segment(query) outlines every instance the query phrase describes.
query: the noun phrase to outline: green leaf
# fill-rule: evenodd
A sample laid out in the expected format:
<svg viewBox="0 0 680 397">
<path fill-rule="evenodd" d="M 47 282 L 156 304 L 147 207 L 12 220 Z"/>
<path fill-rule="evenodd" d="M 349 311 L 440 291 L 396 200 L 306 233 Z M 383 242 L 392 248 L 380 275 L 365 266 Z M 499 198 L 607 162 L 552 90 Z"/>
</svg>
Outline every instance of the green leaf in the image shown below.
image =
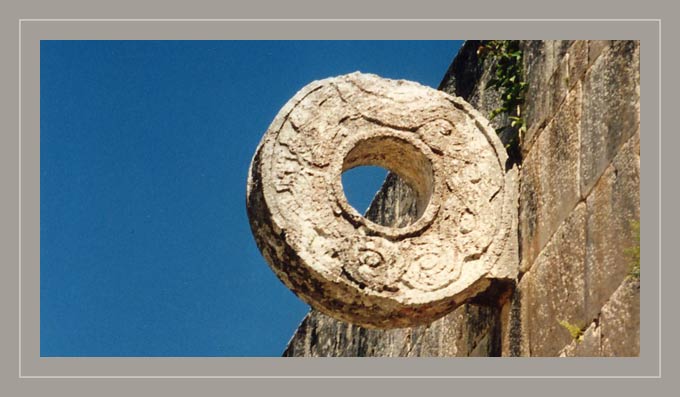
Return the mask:
<svg viewBox="0 0 680 397">
<path fill-rule="evenodd" d="M 501 102 L 501 106 L 491 111 L 488 119 L 493 120 L 501 114 L 506 114 L 511 124 L 496 129 L 497 134 L 507 129 L 515 129 L 515 135 L 520 134 L 526 130 L 526 122 L 520 115 L 520 107 L 524 100 L 524 93 L 528 85 L 523 79 L 522 58 L 522 52 L 519 46 L 519 41 L 499 40 L 491 40 L 481 42 L 486 55 L 493 55 L 493 59 L 495 63 L 493 66 L 493 77 L 487 83 L 487 88 L 496 89 L 499 93 Z M 512 141 L 515 145 L 518 143 L 519 137 L 515 136 Z M 516 114 L 509 114 L 511 108 Z"/>
</svg>

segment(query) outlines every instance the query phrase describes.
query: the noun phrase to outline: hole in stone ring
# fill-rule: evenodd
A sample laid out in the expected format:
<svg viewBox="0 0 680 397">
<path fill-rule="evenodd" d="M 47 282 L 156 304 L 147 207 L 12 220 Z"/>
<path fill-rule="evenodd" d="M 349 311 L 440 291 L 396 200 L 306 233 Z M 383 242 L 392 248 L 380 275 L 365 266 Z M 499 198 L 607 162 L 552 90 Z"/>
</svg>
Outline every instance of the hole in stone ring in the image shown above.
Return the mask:
<svg viewBox="0 0 680 397">
<path fill-rule="evenodd" d="M 398 190 L 390 192 L 386 197 L 381 194 L 375 196 L 376 201 L 372 206 L 381 206 L 381 200 L 390 200 L 395 201 L 397 197 L 388 197 L 396 194 L 400 195 L 399 202 L 404 203 L 403 208 L 394 208 L 393 213 L 385 213 L 384 208 L 393 208 L 389 205 L 382 205 L 382 209 L 377 211 L 381 216 L 371 217 L 374 222 L 380 225 L 395 228 L 402 228 L 415 223 L 424 215 L 434 191 L 434 175 L 432 163 L 422 151 L 411 143 L 398 137 L 389 135 L 381 135 L 358 140 L 348 153 L 344 157 L 342 165 L 342 172 L 365 166 L 383 167 L 393 173 L 387 177 L 398 179 L 393 185 L 402 185 Z M 374 208 L 369 208 L 369 214 Z"/>
<path fill-rule="evenodd" d="M 373 200 L 379 192 L 385 181 L 389 171 L 384 168 L 376 166 L 359 166 L 342 173 L 342 183 L 345 196 L 349 204 L 359 213 L 364 214 L 369 208 Z M 386 226 L 390 225 L 378 221 L 377 223 Z"/>
</svg>

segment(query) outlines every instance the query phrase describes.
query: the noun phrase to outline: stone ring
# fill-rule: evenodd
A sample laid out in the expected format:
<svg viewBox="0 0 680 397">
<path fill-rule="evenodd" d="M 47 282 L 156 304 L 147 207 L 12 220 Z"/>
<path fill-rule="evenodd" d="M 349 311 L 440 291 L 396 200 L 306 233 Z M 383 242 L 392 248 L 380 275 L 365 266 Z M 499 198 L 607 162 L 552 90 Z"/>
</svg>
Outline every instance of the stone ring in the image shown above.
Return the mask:
<svg viewBox="0 0 680 397">
<path fill-rule="evenodd" d="M 249 170 L 247 190 L 247 210 L 256 242 L 270 266 L 285 285 L 311 306 L 336 318 L 371 328 L 404 327 L 428 323 L 444 315 L 487 289 L 495 279 L 515 277 L 513 270 L 502 267 L 513 225 L 514 180 L 509 179 L 505 169 L 506 153 L 494 130 L 482 116 L 463 100 L 413 82 L 384 79 L 374 75 L 355 73 L 310 83 L 298 92 L 279 112 L 259 144 Z M 396 174 L 410 189 L 413 201 L 412 222 L 406 225 L 380 224 L 361 215 L 348 203 L 343 190 L 341 176 L 347 170 L 364 165 L 381 166 Z"/>
</svg>

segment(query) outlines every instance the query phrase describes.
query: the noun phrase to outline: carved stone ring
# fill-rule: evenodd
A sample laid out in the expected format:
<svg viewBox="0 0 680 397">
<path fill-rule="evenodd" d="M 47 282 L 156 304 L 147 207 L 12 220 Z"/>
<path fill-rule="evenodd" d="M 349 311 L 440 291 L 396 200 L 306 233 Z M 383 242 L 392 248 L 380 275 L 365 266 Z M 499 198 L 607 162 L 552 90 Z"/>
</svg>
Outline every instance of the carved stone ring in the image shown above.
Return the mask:
<svg viewBox="0 0 680 397">
<path fill-rule="evenodd" d="M 283 107 L 265 134 L 253 158 L 248 176 L 247 209 L 255 239 L 266 260 L 283 283 L 314 308 L 337 318 L 368 327 L 391 328 L 428 323 L 446 314 L 488 288 L 494 279 L 515 277 L 517 270 L 504 265 L 516 211 L 512 211 L 514 186 L 505 172 L 506 150 L 486 120 L 463 100 L 413 82 L 389 80 L 373 75 L 354 74 L 313 82 L 302 89 Z M 340 177 L 344 171 L 363 165 L 381 166 L 398 175 L 412 190 L 415 196 L 415 222 L 402 227 L 378 224 L 363 217 L 346 201 Z"/>
</svg>

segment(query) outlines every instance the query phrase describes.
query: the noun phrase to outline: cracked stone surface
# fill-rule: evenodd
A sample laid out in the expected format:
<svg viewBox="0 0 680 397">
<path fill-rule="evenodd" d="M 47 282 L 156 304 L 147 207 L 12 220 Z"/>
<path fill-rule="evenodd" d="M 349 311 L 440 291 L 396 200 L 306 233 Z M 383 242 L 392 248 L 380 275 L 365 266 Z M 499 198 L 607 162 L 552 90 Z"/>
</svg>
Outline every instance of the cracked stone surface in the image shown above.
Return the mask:
<svg viewBox="0 0 680 397">
<path fill-rule="evenodd" d="M 252 161 L 247 185 L 247 210 L 255 239 L 266 260 L 284 284 L 314 308 L 332 317 L 370 328 L 397 328 L 429 323 L 443 316 L 488 288 L 494 279 L 516 277 L 517 264 L 499 260 L 513 245 L 508 243 L 516 213 L 516 182 L 513 173 L 505 173 L 506 152 L 488 121 L 463 100 L 413 82 L 384 79 L 374 75 L 354 73 L 311 83 L 298 92 L 281 110 L 265 134 Z M 414 191 L 414 217 L 406 224 L 382 225 L 365 218 L 349 205 L 342 190 L 341 173 L 363 164 L 381 166 L 398 175 Z"/>
</svg>

